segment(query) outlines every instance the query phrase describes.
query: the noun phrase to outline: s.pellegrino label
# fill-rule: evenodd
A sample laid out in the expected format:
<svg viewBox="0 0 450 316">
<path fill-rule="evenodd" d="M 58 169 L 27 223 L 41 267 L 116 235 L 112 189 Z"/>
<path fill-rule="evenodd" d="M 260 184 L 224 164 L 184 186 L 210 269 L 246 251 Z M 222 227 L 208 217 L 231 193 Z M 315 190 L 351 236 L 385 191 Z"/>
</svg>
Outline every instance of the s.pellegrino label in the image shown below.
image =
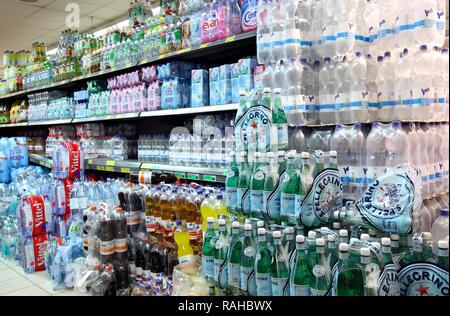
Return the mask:
<svg viewBox="0 0 450 316">
<path fill-rule="evenodd" d="M 232 210 L 234 210 L 237 206 L 237 188 L 235 187 L 227 187 L 226 190 L 227 203 L 227 207 Z"/>
<path fill-rule="evenodd" d="M 204 256 L 203 254 L 202 259 L 202 265 L 203 277 L 206 279 L 213 279 L 214 277 L 214 257 L 212 256 Z"/>
<path fill-rule="evenodd" d="M 239 264 L 229 263 L 228 266 L 228 281 L 230 286 L 240 287 L 240 266 Z"/>
<path fill-rule="evenodd" d="M 260 296 L 272 296 L 272 292 L 271 277 L 270 273 L 256 273 L 256 281 L 257 295 Z"/>
<path fill-rule="evenodd" d="M 308 285 L 299 285 L 291 284 L 290 287 L 290 295 L 293 296 L 310 296 L 310 286 Z"/>
<path fill-rule="evenodd" d="M 328 292 L 327 290 L 322 290 L 311 288 L 310 289 L 310 296 L 326 296 Z"/>
<path fill-rule="evenodd" d="M 251 132 L 256 132 L 257 138 L 257 149 L 269 151 L 272 149 L 270 134 L 271 129 L 273 124 L 272 121 L 272 114 L 269 108 L 261 105 L 256 105 L 251 107 L 236 121 L 235 130 L 236 142 L 242 144 L 243 144 L 244 148 L 249 148 L 249 141 Z"/>
<path fill-rule="evenodd" d="M 251 207 L 250 192 L 249 188 L 238 188 L 237 191 L 237 203 L 241 203 L 240 204 L 241 209 L 245 216 L 246 215 L 250 215 L 251 211 Z"/>
<path fill-rule="evenodd" d="M 419 263 L 414 263 L 401 268 L 398 274 L 400 286 L 400 292 L 401 296 L 449 296 L 449 272 L 432 263 L 418 262 Z"/>
<path fill-rule="evenodd" d="M 393 263 L 389 263 L 385 265 L 379 279 L 379 285 L 378 296 L 400 296 L 400 289 L 399 278 L 396 267 Z"/>
<path fill-rule="evenodd" d="M 242 267 L 241 265 L 240 269 L 241 275 L 241 289 L 246 292 L 249 296 L 256 296 L 256 285 L 255 272 L 253 267 Z"/>
<path fill-rule="evenodd" d="M 215 275 L 215 279 L 218 283 L 219 287 L 222 289 L 226 289 L 228 286 L 228 261 L 226 260 L 215 259 L 214 262 Z"/>
<path fill-rule="evenodd" d="M 414 184 L 405 172 L 402 171 L 384 175 L 377 179 L 367 188 L 362 197 L 356 205 L 357 210 L 360 212 L 361 216 L 377 229 L 386 233 L 408 234 L 412 228 L 412 213 L 414 205 L 415 189 Z"/>
<path fill-rule="evenodd" d="M 272 288 L 272 292 L 273 296 L 289 296 L 289 279 L 287 278 L 272 278 L 271 280 Z"/>
<path fill-rule="evenodd" d="M 300 222 L 307 227 L 311 227 L 328 224 L 330 216 L 332 217 L 335 211 L 341 210 L 343 201 L 343 187 L 340 175 L 337 169 L 324 169 L 314 179 L 311 187 L 303 201 L 300 212 Z"/>
</svg>

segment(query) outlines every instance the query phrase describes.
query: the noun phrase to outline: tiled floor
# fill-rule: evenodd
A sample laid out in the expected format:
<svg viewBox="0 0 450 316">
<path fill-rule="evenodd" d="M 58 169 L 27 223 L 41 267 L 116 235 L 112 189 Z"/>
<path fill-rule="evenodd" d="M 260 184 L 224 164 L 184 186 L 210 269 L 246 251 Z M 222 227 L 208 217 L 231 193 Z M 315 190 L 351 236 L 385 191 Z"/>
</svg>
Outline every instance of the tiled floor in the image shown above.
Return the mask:
<svg viewBox="0 0 450 316">
<path fill-rule="evenodd" d="M 0 296 L 77 296 L 81 294 L 72 290 L 66 290 L 54 291 L 52 283 L 48 278 L 46 271 L 33 273 L 34 274 L 25 274 L 20 266 L 16 262 L 10 261 L 0 257 Z"/>
</svg>

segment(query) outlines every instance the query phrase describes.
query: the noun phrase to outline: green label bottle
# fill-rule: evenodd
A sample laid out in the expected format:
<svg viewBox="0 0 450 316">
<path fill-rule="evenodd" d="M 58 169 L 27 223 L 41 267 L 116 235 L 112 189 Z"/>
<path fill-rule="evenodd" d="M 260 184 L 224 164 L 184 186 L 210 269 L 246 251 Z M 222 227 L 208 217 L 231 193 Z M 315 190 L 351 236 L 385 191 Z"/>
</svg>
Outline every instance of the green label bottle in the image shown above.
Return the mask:
<svg viewBox="0 0 450 316">
<path fill-rule="evenodd" d="M 214 262 L 214 277 L 216 285 L 221 293 L 226 293 L 228 290 L 228 261 L 229 241 L 227 228 L 225 219 L 218 219 L 219 229 L 219 235 L 216 241 L 215 249 Z"/>
<path fill-rule="evenodd" d="M 337 279 L 336 284 L 336 296 L 364 296 L 364 283 L 362 271 L 356 263 L 352 263 L 349 259 L 349 247 L 347 243 L 341 243 L 339 246 L 339 270 Z"/>
<path fill-rule="evenodd" d="M 243 295 L 248 296 L 256 296 L 256 287 L 255 268 L 256 246 L 251 224 L 245 224 L 244 229 L 244 238 L 242 246 L 242 250 L 240 266 L 241 280 L 241 290 Z"/>
<path fill-rule="evenodd" d="M 300 191 L 299 180 L 298 174 L 296 168 L 296 163 L 295 161 L 296 155 L 295 151 L 290 151 L 287 156 L 288 160 L 286 171 L 281 178 L 281 189 L 280 212 L 280 217 L 281 221 L 290 224 L 296 224 L 295 215 L 295 195 Z"/>
<path fill-rule="evenodd" d="M 288 123 L 286 114 L 283 107 L 281 93 L 281 89 L 278 88 L 274 90 L 274 102 L 272 110 L 272 116 L 273 124 L 277 130 L 277 138 L 278 150 L 282 150 L 284 151 L 288 149 L 289 142 L 288 141 Z"/>
<path fill-rule="evenodd" d="M 296 235 L 296 255 L 295 264 L 290 276 L 290 296 L 310 296 L 310 286 L 312 278 L 312 273 L 308 267 L 308 263 L 306 251 L 305 241 L 305 237 L 301 235 Z"/>
<path fill-rule="evenodd" d="M 273 231 L 274 245 L 274 257 L 272 261 L 271 274 L 272 292 L 273 296 L 289 296 L 289 257 L 288 248 L 282 245 L 281 235 L 281 231 Z"/>
<path fill-rule="evenodd" d="M 382 238 L 382 251 L 383 257 L 381 261 L 381 267 L 382 271 L 379 280 L 379 296 L 400 296 L 400 290 L 399 277 L 397 271 L 392 259 L 391 248 L 391 240 L 388 238 Z"/>
<path fill-rule="evenodd" d="M 315 160 L 315 164 L 313 170 L 313 178 L 315 178 L 325 169 L 324 156 L 324 152 L 319 150 L 317 152 L 316 150 L 314 154 Z"/>
<path fill-rule="evenodd" d="M 256 286 L 257 296 L 272 296 L 271 273 L 271 269 L 272 257 L 270 252 L 267 246 L 266 237 L 266 232 L 264 228 L 258 228 L 258 248 L 255 260 Z"/>
<path fill-rule="evenodd" d="M 228 211 L 232 214 L 237 215 L 238 213 L 237 209 L 238 209 L 237 191 L 239 176 L 239 169 L 236 160 L 236 156 L 235 152 L 230 152 L 230 159 L 231 159 L 227 173 L 226 184 L 226 202 Z"/>
<path fill-rule="evenodd" d="M 325 252 L 325 240 L 322 238 L 316 238 L 316 254 L 312 271 L 313 276 L 311 284 L 311 291 L 310 289 L 311 296 L 326 296 L 331 288 L 331 269 L 330 264 L 326 257 Z"/>
<path fill-rule="evenodd" d="M 207 228 L 203 242 L 202 251 L 202 270 L 203 276 L 206 280 L 211 281 L 214 279 L 214 266 L 215 246 L 214 241 L 215 243 L 216 234 L 214 228 L 214 223 L 215 221 L 213 217 L 209 217 L 207 220 Z"/>
<path fill-rule="evenodd" d="M 364 247 L 360 249 L 361 261 L 361 268 L 363 272 L 364 282 L 364 296 L 378 296 L 378 281 L 380 273 L 378 264 L 372 263 L 372 259 L 371 252 L 369 248 Z"/>
<path fill-rule="evenodd" d="M 301 155 L 301 178 L 303 186 L 303 189 L 307 192 L 309 191 L 312 185 L 313 181 L 312 172 L 313 172 L 311 164 L 309 163 L 310 155 L 308 152 L 302 152 Z"/>
<path fill-rule="evenodd" d="M 235 296 L 240 294 L 240 267 L 242 252 L 242 242 L 240 236 L 240 223 L 236 221 L 232 223 L 232 233 L 230 243 L 228 258 L 228 276 L 229 292 Z"/>
<path fill-rule="evenodd" d="M 265 154 L 257 152 L 254 154 L 255 160 L 254 170 L 251 179 L 250 190 L 251 188 L 251 216 L 255 218 L 259 218 L 263 219 L 264 196 L 263 196 L 265 180 L 266 179 L 267 167 L 265 158 Z"/>
<path fill-rule="evenodd" d="M 250 189 L 250 178 L 251 176 L 247 159 L 247 152 L 240 152 L 240 162 L 241 168 L 239 172 L 238 184 L 237 191 L 237 201 L 239 208 L 239 213 L 249 217 L 251 213 Z"/>
</svg>

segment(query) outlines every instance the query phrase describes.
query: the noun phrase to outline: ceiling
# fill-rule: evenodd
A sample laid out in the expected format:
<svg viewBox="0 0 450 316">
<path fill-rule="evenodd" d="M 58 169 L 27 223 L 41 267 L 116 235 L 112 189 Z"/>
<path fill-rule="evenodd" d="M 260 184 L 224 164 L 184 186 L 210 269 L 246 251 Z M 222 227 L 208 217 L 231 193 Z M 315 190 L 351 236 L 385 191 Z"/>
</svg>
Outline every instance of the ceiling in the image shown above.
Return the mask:
<svg viewBox="0 0 450 316">
<path fill-rule="evenodd" d="M 68 14 L 65 10 L 68 3 L 78 3 L 80 10 L 80 32 L 90 31 L 100 27 L 106 27 L 123 20 L 127 18 L 127 11 L 130 4 L 130 0 L 0 0 L 0 56 L 6 50 L 14 50 L 31 49 L 31 44 L 37 41 L 46 43 L 48 47 L 54 46 L 57 42 L 62 31 L 66 30 L 65 19 Z M 3 72 L 3 58 L 0 58 L 0 77 Z M 159 2 L 153 0 L 150 2 Z"/>
</svg>

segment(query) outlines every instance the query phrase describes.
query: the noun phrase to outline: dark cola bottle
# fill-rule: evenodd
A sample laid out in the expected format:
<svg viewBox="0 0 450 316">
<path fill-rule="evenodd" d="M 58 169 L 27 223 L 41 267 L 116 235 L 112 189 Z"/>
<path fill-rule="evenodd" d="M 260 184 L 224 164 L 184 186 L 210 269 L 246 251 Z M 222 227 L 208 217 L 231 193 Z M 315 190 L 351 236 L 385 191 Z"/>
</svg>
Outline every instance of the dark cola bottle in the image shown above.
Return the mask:
<svg viewBox="0 0 450 316">
<path fill-rule="evenodd" d="M 142 206 L 142 197 L 140 191 L 130 191 L 128 197 L 128 211 L 127 216 L 128 228 L 128 233 L 133 234 L 138 233 L 141 222 L 143 218 Z"/>
<path fill-rule="evenodd" d="M 113 222 L 107 210 L 101 217 L 99 223 L 98 232 L 99 232 L 98 236 L 100 241 L 100 259 L 103 264 L 113 263 L 114 253 L 115 248 L 114 244 L 115 242 L 113 232 Z"/>
<path fill-rule="evenodd" d="M 128 245 L 127 258 L 129 270 L 129 278 L 131 283 L 135 283 L 136 273 L 136 238 L 130 237 L 128 239 Z"/>
<path fill-rule="evenodd" d="M 136 239 L 136 258 L 135 262 L 136 270 L 136 282 L 144 280 L 143 279 L 143 271 L 145 263 L 144 250 L 145 246 L 143 241 L 139 239 Z"/>
<path fill-rule="evenodd" d="M 127 219 L 124 213 L 122 208 L 118 207 L 113 214 L 112 219 L 113 224 L 114 240 L 114 246 L 115 258 L 122 261 L 126 261 L 127 257 L 127 236 L 128 238 L 127 229 Z"/>
</svg>

